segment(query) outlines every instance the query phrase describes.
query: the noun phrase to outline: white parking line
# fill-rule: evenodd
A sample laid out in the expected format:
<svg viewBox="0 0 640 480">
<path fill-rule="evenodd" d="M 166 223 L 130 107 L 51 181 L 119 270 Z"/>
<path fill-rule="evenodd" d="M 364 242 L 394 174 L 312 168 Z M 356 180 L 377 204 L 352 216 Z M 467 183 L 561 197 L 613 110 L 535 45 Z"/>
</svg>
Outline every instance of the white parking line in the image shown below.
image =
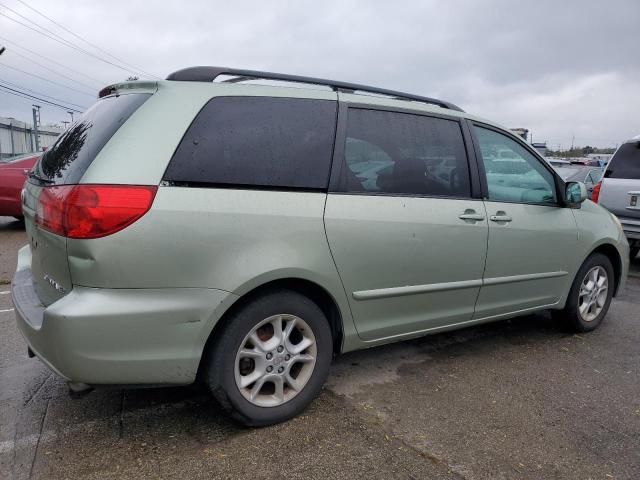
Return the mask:
<svg viewBox="0 0 640 480">
<path fill-rule="evenodd" d="M 0 291 L 0 295 L 6 295 L 12 293 L 9 291 Z"/>
<path fill-rule="evenodd" d="M 6 312 L 10 312 L 14 311 L 14 308 L 10 308 L 8 309 L 0 309 L 0 313 Z"/>
<path fill-rule="evenodd" d="M 18 439 L 14 442 L 13 440 L 1 441 L 0 444 L 0 454 L 3 454 L 11 452 L 17 449 L 35 447 L 38 443 L 39 438 L 41 442 L 50 441 L 56 438 L 56 433 L 53 431 L 46 431 L 41 433 L 43 435 L 33 434 Z"/>
</svg>

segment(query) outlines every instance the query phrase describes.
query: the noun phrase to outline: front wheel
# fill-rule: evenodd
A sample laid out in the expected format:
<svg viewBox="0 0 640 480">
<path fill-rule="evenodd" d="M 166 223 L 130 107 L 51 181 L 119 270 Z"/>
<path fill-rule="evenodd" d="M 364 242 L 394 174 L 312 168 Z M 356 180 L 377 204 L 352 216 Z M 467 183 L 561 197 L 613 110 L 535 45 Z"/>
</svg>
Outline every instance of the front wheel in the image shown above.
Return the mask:
<svg viewBox="0 0 640 480">
<path fill-rule="evenodd" d="M 307 297 L 291 291 L 277 291 L 257 297 L 228 318 L 222 331 L 218 332 L 208 362 L 208 384 L 214 396 L 223 408 L 242 424 L 253 426 L 264 426 L 284 421 L 300 413 L 317 396 L 327 376 L 333 352 L 331 331 L 327 320 L 321 309 Z"/>
<path fill-rule="evenodd" d="M 614 289 L 614 272 L 610 259 L 603 254 L 595 253 L 586 260 L 579 270 L 572 285 L 566 305 L 563 311 L 559 312 L 559 316 L 570 329 L 577 332 L 587 332 L 596 329 L 602 322 L 609 309 Z"/>
</svg>

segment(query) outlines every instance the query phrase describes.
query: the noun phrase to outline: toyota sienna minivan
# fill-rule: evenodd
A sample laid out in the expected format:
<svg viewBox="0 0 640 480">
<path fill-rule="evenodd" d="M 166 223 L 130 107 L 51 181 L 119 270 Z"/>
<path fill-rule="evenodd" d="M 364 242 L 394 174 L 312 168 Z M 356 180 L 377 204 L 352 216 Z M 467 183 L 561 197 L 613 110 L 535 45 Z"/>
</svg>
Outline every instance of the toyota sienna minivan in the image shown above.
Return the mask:
<svg viewBox="0 0 640 480">
<path fill-rule="evenodd" d="M 164 82 L 125 82 L 102 89 L 98 100 L 36 164 L 21 195 L 29 245 L 21 249 L 12 289 L 19 328 L 33 354 L 77 390 L 103 385 L 185 385 L 202 378 L 221 407 L 243 424 L 258 426 L 281 422 L 301 412 L 320 391 L 335 354 L 550 309 L 567 325 L 579 333 L 595 329 L 604 319 L 612 298 L 624 287 L 630 251 L 618 219 L 587 199 L 583 183 L 565 183 L 525 141 L 495 123 L 470 115 L 446 101 L 360 85 L 305 77 L 212 67 L 192 67 L 171 74 Z"/>
</svg>

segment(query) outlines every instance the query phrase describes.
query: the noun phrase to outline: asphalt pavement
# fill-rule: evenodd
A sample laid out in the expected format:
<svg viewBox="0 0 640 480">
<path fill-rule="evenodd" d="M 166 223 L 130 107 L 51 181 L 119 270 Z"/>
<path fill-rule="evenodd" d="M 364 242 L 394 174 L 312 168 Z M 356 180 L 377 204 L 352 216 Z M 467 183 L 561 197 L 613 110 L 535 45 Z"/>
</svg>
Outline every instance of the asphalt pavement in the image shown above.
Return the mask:
<svg viewBox="0 0 640 480">
<path fill-rule="evenodd" d="M 260 429 L 244 429 L 227 420 L 202 388 L 99 389 L 80 399 L 70 399 L 64 381 L 49 372 L 37 359 L 27 359 L 25 345 L 16 327 L 8 290 L 19 246 L 26 243 L 22 224 L 0 217 L 0 479 L 42 478 L 274 478 L 529 479 L 640 479 L 640 278 L 630 277 L 625 294 L 614 301 L 607 319 L 598 331 L 583 335 L 567 334 L 544 313 L 348 354 L 335 359 L 326 389 L 303 415 L 284 424 Z M 634 261 L 634 271 L 640 272 L 640 261 Z"/>
</svg>

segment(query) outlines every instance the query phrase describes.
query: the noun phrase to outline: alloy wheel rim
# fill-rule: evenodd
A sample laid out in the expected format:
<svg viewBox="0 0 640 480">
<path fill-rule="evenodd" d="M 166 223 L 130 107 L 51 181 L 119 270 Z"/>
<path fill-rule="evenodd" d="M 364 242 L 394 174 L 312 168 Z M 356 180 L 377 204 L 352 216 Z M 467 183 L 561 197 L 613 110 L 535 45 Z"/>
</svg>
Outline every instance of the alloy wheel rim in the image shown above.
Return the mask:
<svg viewBox="0 0 640 480">
<path fill-rule="evenodd" d="M 301 318 L 290 314 L 281 314 L 266 318 L 256 325 L 245 337 L 240 346 L 236 355 L 234 371 L 236 384 L 243 397 L 254 405 L 262 407 L 273 407 L 281 405 L 289 401 L 302 391 L 311 377 L 315 367 L 317 352 L 317 347 L 315 337 L 309 325 Z"/>
<path fill-rule="evenodd" d="M 578 309 L 581 317 L 584 321 L 589 322 L 594 321 L 602 311 L 606 302 L 608 291 L 608 275 L 605 269 L 601 266 L 596 266 L 589 270 L 583 280 L 580 287 L 578 303 Z"/>
</svg>

